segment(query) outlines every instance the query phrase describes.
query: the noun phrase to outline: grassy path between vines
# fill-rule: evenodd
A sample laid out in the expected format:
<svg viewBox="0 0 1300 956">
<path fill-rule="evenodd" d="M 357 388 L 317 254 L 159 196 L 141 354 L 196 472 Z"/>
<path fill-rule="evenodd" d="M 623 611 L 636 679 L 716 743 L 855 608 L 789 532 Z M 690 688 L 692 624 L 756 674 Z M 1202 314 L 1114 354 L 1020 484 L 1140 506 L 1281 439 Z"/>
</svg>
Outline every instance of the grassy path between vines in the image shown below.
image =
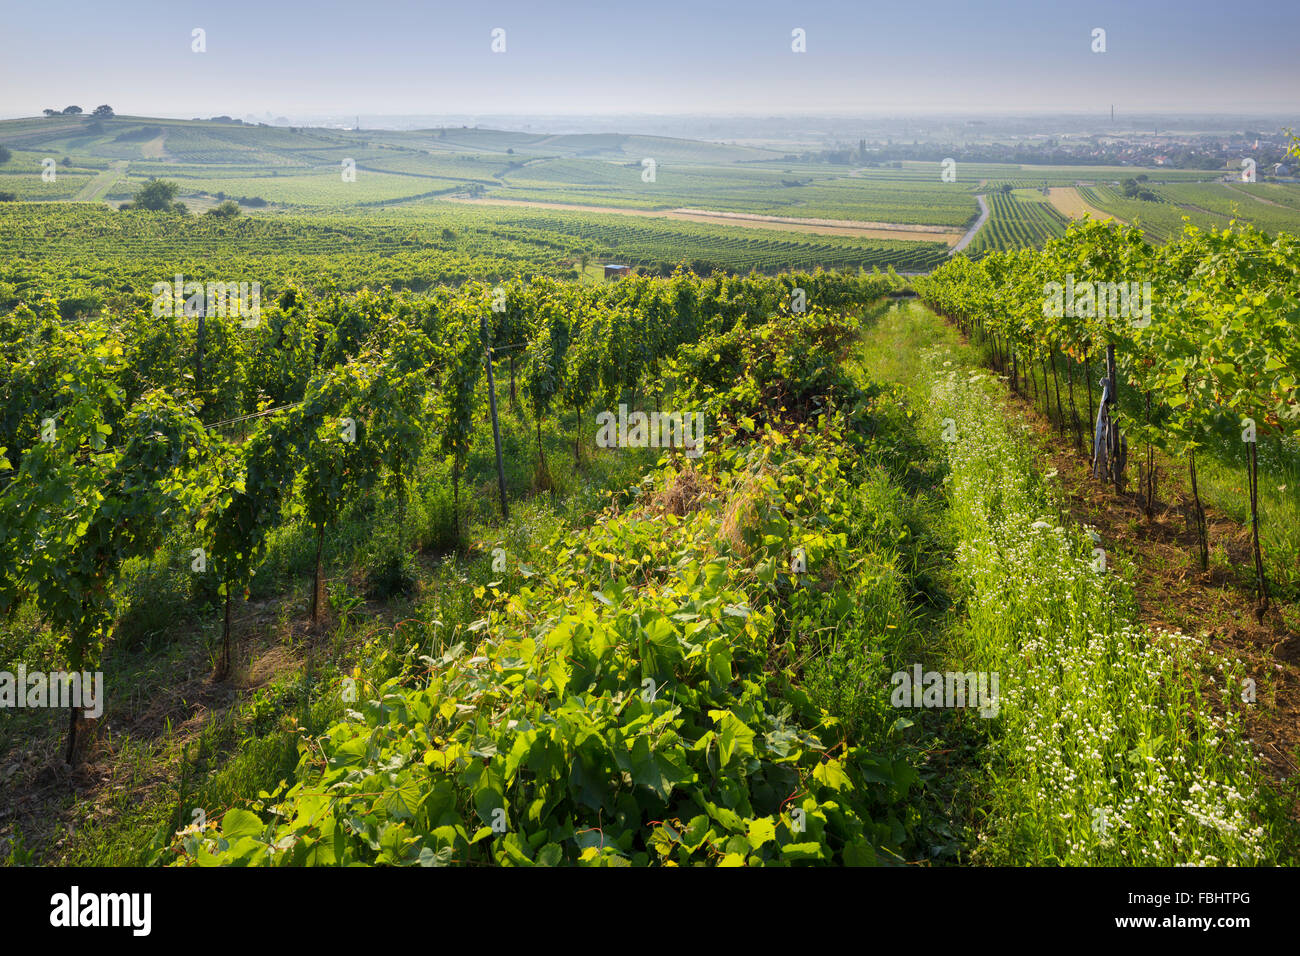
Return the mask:
<svg viewBox="0 0 1300 956">
<path fill-rule="evenodd" d="M 915 301 L 897 304 L 867 332 L 861 352 L 864 370 L 875 379 L 903 384 L 923 419 L 920 432 L 948 456 L 947 499 L 958 561 L 955 590 L 961 609 L 941 635 L 946 646 L 935 650 L 957 669 L 1001 671 L 1003 706 L 982 747 L 965 750 L 963 804 L 954 811 L 967 822 L 971 862 L 1002 864 L 1277 864 L 1296 860 L 1295 785 L 1278 780 L 1288 741 L 1256 739 L 1260 727 L 1288 720 L 1286 661 L 1273 661 L 1217 628 L 1233 604 L 1209 587 L 1193 602 L 1156 570 L 1170 550 L 1122 533 L 1132 517 L 1104 501 L 1082 509 L 1076 483 L 1057 479 L 1064 468 L 1037 432 L 1047 427 L 984 367 L 981 354 L 931 311 Z M 1103 574 L 1091 561 L 1094 529 L 1112 562 Z M 1246 676 L 1258 677 L 1258 704 L 1237 702 Z M 1202 623 L 1196 615 L 1211 605 L 1217 615 Z M 954 426 L 947 446 L 940 444 L 944 424 Z"/>
<path fill-rule="evenodd" d="M 113 187 L 124 175 L 128 165 L 127 160 L 113 161 L 110 166 L 85 185 L 71 201 L 78 202 L 91 202 L 103 199 Z"/>
<path fill-rule="evenodd" d="M 1200 571 L 1186 462 L 1156 453 L 1156 499 L 1149 519 L 1140 475 L 1135 473 L 1123 495 L 1092 478 L 1086 456 L 1075 449 L 1069 431 L 1056 430 L 1037 403 L 1006 390 L 1007 411 L 1029 430 L 1042 470 L 1056 473 L 1071 519 L 1095 529 L 1110 545 L 1110 561 L 1131 576 L 1143 622 L 1193 634 L 1219 652 L 1242 659 L 1254 681 L 1258 705 L 1243 712 L 1245 726 L 1259 753 L 1279 781 L 1293 778 L 1300 769 L 1300 613 L 1294 556 L 1300 548 L 1300 505 L 1294 493 L 1298 477 L 1270 444 L 1261 455 L 1269 467 L 1261 466 L 1261 530 L 1274 605 L 1262 621 L 1256 618 L 1249 512 L 1241 500 L 1246 479 L 1241 463 L 1219 457 L 1210 449 L 1200 457 L 1199 470 L 1210 540 L 1210 570 Z M 941 320 L 917 306 L 909 327 L 916 331 Z M 962 340 L 960 334 L 943 324 L 944 338 L 954 345 Z M 1134 468 L 1143 467 L 1144 448 L 1134 448 Z M 1036 384 L 1048 395 L 1048 386 L 1040 377 Z"/>
</svg>

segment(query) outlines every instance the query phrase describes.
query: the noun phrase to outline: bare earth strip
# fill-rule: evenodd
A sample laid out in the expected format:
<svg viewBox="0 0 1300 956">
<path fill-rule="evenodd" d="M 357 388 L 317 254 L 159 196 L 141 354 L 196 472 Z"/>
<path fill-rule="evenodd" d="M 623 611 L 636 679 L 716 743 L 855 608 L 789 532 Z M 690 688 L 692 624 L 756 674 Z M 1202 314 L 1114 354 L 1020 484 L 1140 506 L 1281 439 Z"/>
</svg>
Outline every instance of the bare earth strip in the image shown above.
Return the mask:
<svg viewBox="0 0 1300 956">
<path fill-rule="evenodd" d="M 951 246 L 961 238 L 961 231 L 942 227 L 832 220 L 801 219 L 690 209 L 656 210 L 594 206 L 569 203 L 552 203 L 527 200 L 450 198 L 445 201 L 477 205 L 511 206 L 677 220 L 681 221 L 816 234 L 851 236 L 862 238 L 944 242 Z"/>
<path fill-rule="evenodd" d="M 1097 220 L 1114 219 L 1121 224 L 1125 221 L 1093 206 L 1084 200 L 1075 187 L 1050 187 L 1048 198 L 1052 205 L 1059 211 L 1070 219 L 1082 219 L 1086 214 Z"/>
</svg>

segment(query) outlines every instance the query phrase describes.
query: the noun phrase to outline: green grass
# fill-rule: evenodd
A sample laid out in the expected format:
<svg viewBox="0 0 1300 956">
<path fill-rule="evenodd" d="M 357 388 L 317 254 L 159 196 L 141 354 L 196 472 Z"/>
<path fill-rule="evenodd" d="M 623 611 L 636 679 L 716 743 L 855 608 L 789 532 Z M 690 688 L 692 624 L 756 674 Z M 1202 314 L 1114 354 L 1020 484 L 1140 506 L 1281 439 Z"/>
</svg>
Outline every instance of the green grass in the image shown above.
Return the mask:
<svg viewBox="0 0 1300 956">
<path fill-rule="evenodd" d="M 1230 193 L 1240 193 L 1261 200 L 1282 205 L 1294 210 L 1300 210 L 1300 185 L 1295 184 L 1267 183 L 1232 183 L 1226 185 Z"/>
<path fill-rule="evenodd" d="M 1266 576 L 1275 592 L 1293 600 L 1300 595 L 1300 448 L 1294 438 L 1261 437 L 1257 445 L 1259 477 L 1258 502 L 1260 544 L 1264 559 Z M 1251 523 L 1246 464 L 1246 450 L 1243 443 L 1227 441 L 1197 455 L 1198 486 L 1203 499 L 1245 527 Z M 1253 568 L 1236 569 L 1246 574 L 1253 583 Z"/>
<path fill-rule="evenodd" d="M 125 161 L 117 161 L 84 186 L 73 199 L 77 201 L 94 201 L 104 199 L 123 177 L 127 166 Z"/>
<path fill-rule="evenodd" d="M 947 486 L 965 617 L 952 634 L 949 650 L 956 667 L 1000 672 L 1003 703 L 970 778 L 968 813 L 976 838 L 973 862 L 996 864 L 1080 865 L 1263 864 L 1294 861 L 1297 837 L 1284 805 L 1242 736 L 1232 693 L 1217 697 L 1213 683 L 1235 687 L 1241 675 L 1238 662 L 1217 658 L 1192 637 L 1153 631 L 1139 624 L 1130 585 L 1120 573 L 1098 574 L 1091 564 L 1092 543 L 1069 522 L 1055 488 L 1038 474 L 1033 447 L 1001 405 L 1004 386 L 972 360 L 980 358 L 923 305 L 911 304 L 882 319 L 870 354 L 879 354 L 877 371 L 902 376 L 920 398 L 925 431 L 938 441 L 944 419 L 954 423 L 956 441 L 943 444 L 951 474 Z"/>
</svg>

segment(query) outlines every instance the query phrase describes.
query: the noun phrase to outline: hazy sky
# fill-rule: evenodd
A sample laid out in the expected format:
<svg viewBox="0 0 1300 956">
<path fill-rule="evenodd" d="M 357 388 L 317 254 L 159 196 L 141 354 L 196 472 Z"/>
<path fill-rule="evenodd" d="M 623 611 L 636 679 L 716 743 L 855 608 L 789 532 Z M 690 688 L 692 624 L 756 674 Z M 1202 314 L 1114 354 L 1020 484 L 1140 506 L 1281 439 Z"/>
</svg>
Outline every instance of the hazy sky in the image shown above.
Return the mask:
<svg viewBox="0 0 1300 956">
<path fill-rule="evenodd" d="M 443 3 L 430 0 L 316 0 L 312 2 L 147 0 L 0 0 L 0 116 L 32 115 L 47 107 L 112 105 L 120 113 L 167 115 L 349 113 L 375 114 L 554 113 L 906 113 L 910 111 L 1103 111 L 1113 102 L 1121 111 L 1294 112 L 1300 107 L 1300 4 L 1278 0 L 1241 4 L 1192 0 L 1105 2 L 914 0 L 876 2 L 663 0 L 580 3 L 563 0 Z M 492 54 L 490 32 L 498 26 L 506 31 L 506 53 Z M 791 30 L 806 30 L 807 53 L 791 52 Z M 207 52 L 191 52 L 191 30 L 205 29 Z M 1106 53 L 1092 53 L 1092 30 L 1106 29 Z"/>
</svg>

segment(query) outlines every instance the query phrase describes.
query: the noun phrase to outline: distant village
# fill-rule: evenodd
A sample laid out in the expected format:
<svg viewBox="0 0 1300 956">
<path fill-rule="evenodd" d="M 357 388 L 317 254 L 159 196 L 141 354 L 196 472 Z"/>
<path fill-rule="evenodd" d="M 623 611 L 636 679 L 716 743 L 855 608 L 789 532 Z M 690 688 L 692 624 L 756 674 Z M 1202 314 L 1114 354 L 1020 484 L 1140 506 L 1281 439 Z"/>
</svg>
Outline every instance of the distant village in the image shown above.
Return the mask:
<svg viewBox="0 0 1300 956">
<path fill-rule="evenodd" d="M 1223 170 L 1225 175 L 1240 174 L 1242 159 L 1254 159 L 1259 179 L 1291 179 L 1297 175 L 1297 161 L 1287 153 L 1292 143 L 1286 133 L 1246 131 L 1237 134 L 1173 135 L 1154 132 L 1142 134 L 1075 134 L 1056 137 L 1035 137 L 1007 143 L 905 143 L 860 141 L 857 148 L 845 147 L 788 157 L 837 164 L 873 166 L 905 161 L 942 161 L 945 157 L 972 163 L 1011 163 L 1027 165 L 1106 165 L 1180 169 Z"/>
</svg>

